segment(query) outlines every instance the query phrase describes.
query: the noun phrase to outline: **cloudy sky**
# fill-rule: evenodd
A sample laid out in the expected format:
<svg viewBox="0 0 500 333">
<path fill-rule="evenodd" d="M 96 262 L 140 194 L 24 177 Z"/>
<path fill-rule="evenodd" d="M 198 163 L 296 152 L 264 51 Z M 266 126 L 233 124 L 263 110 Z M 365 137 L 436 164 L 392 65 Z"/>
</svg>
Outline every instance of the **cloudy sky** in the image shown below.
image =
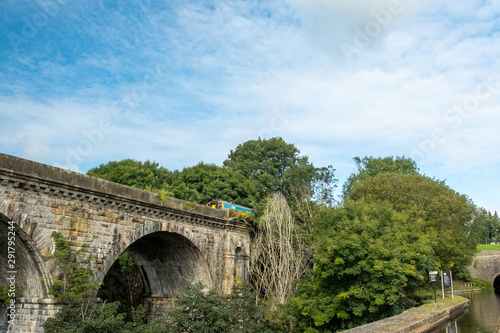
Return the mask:
<svg viewBox="0 0 500 333">
<path fill-rule="evenodd" d="M 155 161 L 171 170 L 194 165 L 201 161 L 220 165 L 237 145 L 251 139 L 279 136 L 293 144 L 317 166 L 334 165 L 341 185 L 355 168 L 353 156 L 407 156 L 415 159 L 422 173 L 443 180 L 451 187 L 491 211 L 500 210 L 500 0 L 215 0 L 211 1 L 149 0 L 81 1 L 59 0 L 5 0 L 0 3 L 0 152 L 85 173 L 90 168 L 109 161 L 129 158 Z"/>
</svg>

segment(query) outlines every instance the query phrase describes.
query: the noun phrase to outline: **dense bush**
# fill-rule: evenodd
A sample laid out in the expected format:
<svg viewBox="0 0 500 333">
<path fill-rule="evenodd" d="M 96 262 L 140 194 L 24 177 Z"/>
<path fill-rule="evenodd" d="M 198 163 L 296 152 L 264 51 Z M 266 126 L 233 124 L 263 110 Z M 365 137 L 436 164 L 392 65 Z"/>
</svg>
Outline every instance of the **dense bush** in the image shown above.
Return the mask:
<svg viewBox="0 0 500 333">
<path fill-rule="evenodd" d="M 226 297 L 220 296 L 213 290 L 206 290 L 202 283 L 188 287 L 179 298 L 176 304 L 176 309 L 169 313 L 170 323 L 169 332 L 175 333 L 179 332 L 237 332 L 242 333 L 263 332 L 270 331 L 263 322 L 263 315 L 261 311 L 254 301 L 255 297 L 247 285 L 240 284 L 236 284 L 230 296 Z"/>
<path fill-rule="evenodd" d="M 155 333 L 166 332 L 166 328 L 165 324 L 157 320 L 147 323 L 144 322 L 145 310 L 142 306 L 133 311 L 132 321 L 125 321 L 125 313 L 117 313 L 120 306 L 120 302 L 106 303 L 99 303 L 95 299 L 90 299 L 83 300 L 78 304 L 74 304 L 59 311 L 54 318 L 49 318 L 43 325 L 45 333 L 92 333 L 96 332 L 105 333 Z"/>
</svg>

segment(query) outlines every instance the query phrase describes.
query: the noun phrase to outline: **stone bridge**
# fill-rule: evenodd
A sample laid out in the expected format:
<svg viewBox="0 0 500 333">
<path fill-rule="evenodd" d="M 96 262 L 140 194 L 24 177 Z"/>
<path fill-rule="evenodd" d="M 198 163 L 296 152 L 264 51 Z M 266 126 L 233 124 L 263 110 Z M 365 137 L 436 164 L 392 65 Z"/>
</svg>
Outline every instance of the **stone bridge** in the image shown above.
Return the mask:
<svg viewBox="0 0 500 333">
<path fill-rule="evenodd" d="M 468 268 L 471 273 L 472 277 L 484 278 L 490 281 L 497 290 L 500 290 L 500 249 L 495 251 L 483 251 L 477 254 L 474 258 L 472 264 Z"/>
<path fill-rule="evenodd" d="M 126 250 L 138 268 L 143 289 L 143 301 L 151 308 L 155 304 L 163 304 L 176 295 L 186 286 L 200 281 L 222 294 L 229 293 L 235 280 L 247 278 L 250 249 L 250 239 L 251 229 L 247 223 L 229 218 L 227 212 L 215 210 L 172 198 L 161 199 L 159 195 L 119 184 L 7 155 L 0 153 L 0 288 L 14 288 L 20 293 L 15 296 L 15 326 L 8 328 L 7 313 L 13 313 L 3 301 L 11 299 L 6 296 L 0 301 L 0 332 L 44 332 L 41 326 L 47 317 L 56 313 L 59 307 L 47 294 L 53 278 L 61 277 L 61 272 L 51 256 L 55 248 L 51 235 L 52 231 L 58 231 L 73 241 L 88 246 L 88 253 L 92 256 L 91 267 L 94 279 L 101 280 L 105 278 L 116 259 Z M 15 224 L 15 239 L 9 228 Z"/>
</svg>

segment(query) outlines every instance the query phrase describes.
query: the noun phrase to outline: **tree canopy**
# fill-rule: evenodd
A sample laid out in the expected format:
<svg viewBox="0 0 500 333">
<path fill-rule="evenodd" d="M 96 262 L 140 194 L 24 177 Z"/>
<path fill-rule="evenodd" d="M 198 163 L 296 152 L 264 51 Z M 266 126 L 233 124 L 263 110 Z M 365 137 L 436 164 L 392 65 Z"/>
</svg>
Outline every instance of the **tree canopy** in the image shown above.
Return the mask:
<svg viewBox="0 0 500 333">
<path fill-rule="evenodd" d="M 300 151 L 292 144 L 288 144 L 282 138 L 260 139 L 256 140 L 250 140 L 237 146 L 235 150 L 231 150 L 227 160 L 224 161 L 224 165 L 232 168 L 238 171 L 246 177 L 257 184 L 257 190 L 262 199 L 275 192 L 280 192 L 287 196 L 290 191 L 290 174 L 292 169 L 299 168 L 306 170 L 311 174 L 315 171 L 313 166 L 308 161 L 308 157 L 299 155 Z"/>
<path fill-rule="evenodd" d="M 173 174 L 163 167 L 159 167 L 158 163 L 148 161 L 144 162 L 137 161 L 130 159 L 126 159 L 121 161 L 111 161 L 107 163 L 91 169 L 87 173 L 87 175 L 100 178 L 145 190 L 148 186 L 151 188 L 160 189 L 163 184 L 171 183 Z"/>
<path fill-rule="evenodd" d="M 206 164 L 202 162 L 192 167 L 186 167 L 180 172 L 175 172 L 175 178 L 171 185 L 164 186 L 164 188 L 174 193 L 176 197 L 186 200 L 195 201 L 205 203 L 215 199 L 220 199 L 240 204 L 244 206 L 253 207 L 255 202 L 257 193 L 256 184 L 236 170 L 229 167 L 221 167 L 214 164 Z M 188 192 L 188 196 L 184 195 Z"/>
<path fill-rule="evenodd" d="M 477 214 L 476 208 L 467 196 L 460 194 L 448 187 L 444 182 L 435 180 L 428 177 L 416 174 L 403 174 L 391 172 L 379 174 L 356 185 L 350 193 L 350 200 L 368 203 L 377 202 L 389 202 L 394 210 L 407 215 L 410 223 L 419 227 L 421 231 L 434 237 L 434 247 L 439 267 L 444 268 L 452 268 L 457 265 L 468 265 L 476 251 L 476 246 L 479 242 L 479 236 L 481 228 L 480 221 L 475 219 Z"/>
<path fill-rule="evenodd" d="M 301 292 L 293 301 L 310 325 L 324 331 L 333 331 L 349 328 L 398 313 L 414 304 L 408 296 L 422 283 L 429 270 L 434 267 L 432 241 L 429 236 L 419 231 L 418 227 L 408 221 L 409 217 L 394 210 L 389 203 L 377 202 L 368 204 L 350 201 L 340 208 L 324 208 L 315 217 L 313 232 L 315 250 L 313 259 L 314 265 L 313 280 L 304 280 Z"/>
<path fill-rule="evenodd" d="M 367 157 L 362 158 L 358 157 L 353 158 L 356 164 L 357 171 L 351 174 L 343 186 L 343 194 L 345 198 L 347 198 L 355 185 L 360 182 L 369 178 L 376 176 L 377 174 L 389 172 L 394 172 L 402 174 L 417 174 L 419 170 L 415 162 L 411 158 L 399 157 L 394 158 L 393 156 L 381 158 Z"/>
</svg>

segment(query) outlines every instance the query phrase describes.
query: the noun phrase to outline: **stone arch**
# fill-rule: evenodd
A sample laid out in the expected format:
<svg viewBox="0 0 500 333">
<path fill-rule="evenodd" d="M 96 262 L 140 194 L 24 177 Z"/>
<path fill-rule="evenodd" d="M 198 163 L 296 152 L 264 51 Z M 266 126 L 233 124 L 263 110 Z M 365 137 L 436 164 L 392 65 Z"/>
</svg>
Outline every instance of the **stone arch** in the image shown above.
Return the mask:
<svg viewBox="0 0 500 333">
<path fill-rule="evenodd" d="M 0 278 L 2 282 L 6 281 L 7 272 L 11 271 L 15 271 L 15 280 L 20 292 L 18 297 L 22 298 L 37 299 L 46 298 L 47 296 L 50 280 L 41 254 L 32 238 L 36 225 L 30 222 L 29 216 L 16 211 L 11 218 L 0 212 L 0 252 L 5 255 L 0 255 Z M 15 269 L 9 269 L 9 263 L 7 255 L 8 251 L 8 245 L 7 238 L 12 235 L 10 228 L 9 221 L 13 221 L 15 226 L 15 242 L 14 247 Z M 24 227 L 29 226 L 27 230 Z"/>
<path fill-rule="evenodd" d="M 157 232 L 165 232 L 182 236 L 191 242 L 194 248 L 197 248 L 205 258 L 206 261 L 213 259 L 209 253 L 205 253 L 210 242 L 213 243 L 213 238 L 210 234 L 203 242 L 197 232 L 193 232 L 189 227 L 178 225 L 170 221 L 154 221 L 137 227 L 133 231 L 127 230 L 119 230 L 116 226 L 113 232 L 114 241 L 111 246 L 97 247 L 97 259 L 102 259 L 95 277 L 102 280 L 113 264 L 123 252 L 127 250 L 131 245 L 142 238 Z M 213 278 L 210 273 L 210 279 L 212 285 Z"/>
<path fill-rule="evenodd" d="M 208 288 L 214 287 L 207 262 L 198 248 L 190 239 L 178 233 L 165 231 L 155 231 L 142 236 L 123 250 L 128 253 L 133 260 L 141 280 L 143 295 L 137 299 L 155 298 L 164 299 L 175 298 L 187 286 L 201 282 Z M 119 291 L 119 288 L 125 288 L 124 284 L 126 280 L 113 272 L 113 266 L 110 266 L 106 272 L 107 276 L 114 273 L 113 283 L 115 283 L 114 290 L 100 289 L 98 296 L 109 299 Z M 108 285 L 103 288 L 110 288 Z"/>
</svg>

